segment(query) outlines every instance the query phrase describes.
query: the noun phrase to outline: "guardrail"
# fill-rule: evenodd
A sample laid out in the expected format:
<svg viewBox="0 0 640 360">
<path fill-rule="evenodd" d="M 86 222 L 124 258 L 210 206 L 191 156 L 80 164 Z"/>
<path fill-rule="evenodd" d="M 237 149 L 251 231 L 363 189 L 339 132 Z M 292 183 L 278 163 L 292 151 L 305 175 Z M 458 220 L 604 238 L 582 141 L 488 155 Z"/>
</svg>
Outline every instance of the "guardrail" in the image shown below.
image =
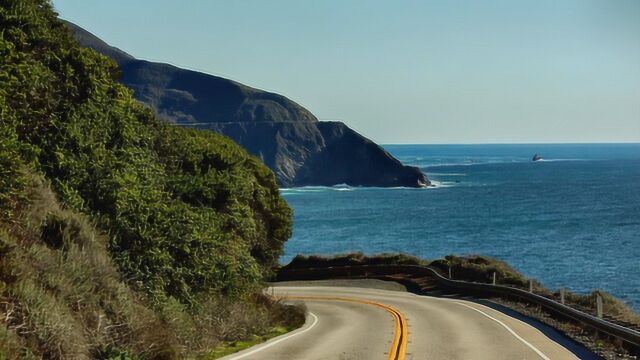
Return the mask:
<svg viewBox="0 0 640 360">
<path fill-rule="evenodd" d="M 531 304 L 537 305 L 552 313 L 585 325 L 598 331 L 599 334 L 604 334 L 624 342 L 629 350 L 636 355 L 640 354 L 640 332 L 610 322 L 542 296 L 520 289 L 506 286 L 469 282 L 449 279 L 443 276 L 435 269 L 430 267 L 414 265 L 359 265 L 355 266 L 349 266 L 314 268 L 284 269 L 277 274 L 277 281 L 298 280 L 316 280 L 340 277 L 368 277 L 373 278 L 401 274 L 406 274 L 415 277 L 430 277 L 436 281 L 438 285 L 446 289 L 453 290 L 460 294 L 487 295 L 496 295 L 519 299 Z"/>
</svg>

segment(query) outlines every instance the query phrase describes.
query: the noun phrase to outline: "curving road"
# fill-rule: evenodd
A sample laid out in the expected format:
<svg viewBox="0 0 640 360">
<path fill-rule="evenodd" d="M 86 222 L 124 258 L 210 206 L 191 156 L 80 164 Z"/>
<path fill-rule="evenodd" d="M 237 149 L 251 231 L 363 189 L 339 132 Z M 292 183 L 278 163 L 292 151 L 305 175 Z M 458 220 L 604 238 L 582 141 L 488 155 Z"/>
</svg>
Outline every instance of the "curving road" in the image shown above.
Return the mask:
<svg viewBox="0 0 640 360">
<path fill-rule="evenodd" d="M 270 292 L 289 301 L 303 301 L 308 309 L 307 322 L 302 328 L 251 348 L 224 358 L 228 360 L 253 359 L 272 360 L 299 359 L 309 360 L 334 359 L 364 360 L 409 359 L 572 359 L 599 358 L 552 331 L 543 330 L 485 305 L 464 300 L 416 295 L 408 292 L 343 286 L 275 286 Z"/>
</svg>

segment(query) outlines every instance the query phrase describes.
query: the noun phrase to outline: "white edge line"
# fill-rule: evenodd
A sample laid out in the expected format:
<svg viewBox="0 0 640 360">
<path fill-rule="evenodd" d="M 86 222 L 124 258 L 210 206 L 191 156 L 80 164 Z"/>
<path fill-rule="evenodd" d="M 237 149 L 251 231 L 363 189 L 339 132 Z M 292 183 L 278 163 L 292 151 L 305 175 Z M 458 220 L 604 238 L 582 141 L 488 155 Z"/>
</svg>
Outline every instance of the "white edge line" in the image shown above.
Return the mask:
<svg viewBox="0 0 640 360">
<path fill-rule="evenodd" d="M 481 314 L 503 326 L 507 330 L 515 337 L 535 352 L 542 358 L 546 360 L 552 360 L 543 353 L 530 343 L 528 342 L 520 336 L 513 330 L 503 322 L 489 315 L 482 311 L 471 306 L 458 301 L 454 301 L 455 303 L 473 310 Z"/>
<path fill-rule="evenodd" d="M 236 360 L 244 358 L 271 347 L 281 342 L 296 336 L 304 333 L 312 329 L 316 325 L 318 321 L 318 317 L 313 313 L 309 312 L 309 315 L 314 319 L 311 325 L 305 329 L 297 332 L 295 332 L 281 338 L 271 342 L 269 342 L 253 350 L 237 356 L 226 359 L 228 360 Z"/>
<path fill-rule="evenodd" d="M 542 331 L 535 326 L 515 317 L 509 315 L 500 311 L 501 310 L 495 309 L 481 303 L 475 302 L 474 303 L 474 304 L 480 307 L 495 311 L 499 313 L 501 313 L 508 317 L 513 321 L 517 322 L 525 326 L 530 327 L 537 331 L 544 336 L 546 336 Z M 497 303 L 496 303 L 490 300 L 486 301 L 499 305 L 501 304 Z M 563 347 L 562 345 L 554 341 L 559 346 Z"/>
</svg>

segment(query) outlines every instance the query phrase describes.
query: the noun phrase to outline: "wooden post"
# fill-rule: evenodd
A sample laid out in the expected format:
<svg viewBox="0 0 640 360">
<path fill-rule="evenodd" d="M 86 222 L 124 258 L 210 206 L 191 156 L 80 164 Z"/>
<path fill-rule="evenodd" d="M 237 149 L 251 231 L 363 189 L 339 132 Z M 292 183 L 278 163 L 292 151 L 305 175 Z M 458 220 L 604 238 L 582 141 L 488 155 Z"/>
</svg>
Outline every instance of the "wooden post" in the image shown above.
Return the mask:
<svg viewBox="0 0 640 360">
<path fill-rule="evenodd" d="M 603 300 L 600 294 L 598 292 L 596 299 L 597 310 L 597 314 L 598 318 L 603 318 Z"/>
<path fill-rule="evenodd" d="M 449 275 L 449 279 L 452 279 L 452 271 L 451 266 L 450 264 L 448 269 Z"/>
<path fill-rule="evenodd" d="M 560 291 L 560 298 L 561 304 L 565 305 L 565 292 L 566 292 L 565 288 L 561 288 Z"/>
<path fill-rule="evenodd" d="M 496 272 L 493 272 L 493 285 L 496 285 Z"/>
<path fill-rule="evenodd" d="M 533 293 L 533 281 L 531 280 L 529 280 L 529 292 L 532 293 Z"/>
</svg>

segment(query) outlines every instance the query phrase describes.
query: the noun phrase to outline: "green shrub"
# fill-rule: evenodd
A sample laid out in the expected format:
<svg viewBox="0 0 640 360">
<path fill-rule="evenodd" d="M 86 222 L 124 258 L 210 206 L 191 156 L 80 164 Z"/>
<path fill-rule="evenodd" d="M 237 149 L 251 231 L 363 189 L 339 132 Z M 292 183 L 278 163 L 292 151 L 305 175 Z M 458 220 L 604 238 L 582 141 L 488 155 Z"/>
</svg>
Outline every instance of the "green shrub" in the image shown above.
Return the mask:
<svg viewBox="0 0 640 360">
<path fill-rule="evenodd" d="M 296 255 L 292 261 L 284 266 L 283 269 L 305 268 L 310 267 L 343 266 L 364 265 L 378 265 L 382 264 L 397 265 L 427 265 L 428 261 L 410 255 L 399 253 L 387 253 L 372 255 L 367 255 L 360 252 L 330 256 L 325 256 L 313 255 L 307 256 L 300 254 Z"/>
<path fill-rule="evenodd" d="M 256 300 L 255 295 L 266 276 L 272 273 L 291 231 L 291 210 L 280 196 L 273 173 L 227 138 L 212 133 L 167 126 L 133 99 L 131 92 L 115 81 L 119 71 L 111 60 L 77 45 L 47 0 L 10 0 L 0 2 L 0 348 L 2 356 L 13 358 L 105 358 L 158 359 L 185 358 L 229 339 L 241 339 L 277 326 L 300 323 L 299 309 L 290 308 L 298 316 L 283 316 L 285 306 Z"/>
<path fill-rule="evenodd" d="M 27 358 L 24 352 L 28 349 L 33 358 L 97 358 L 166 359 L 181 358 L 211 349 L 222 342 L 243 340 L 258 334 L 269 333 L 274 326 L 296 327 L 304 323 L 304 313 L 301 309 L 276 303 L 262 296 L 251 295 L 241 301 L 214 292 L 198 294 L 195 303 L 187 305 L 169 296 L 153 305 L 142 295 L 123 282 L 106 249 L 107 238 L 97 232 L 86 216 L 73 211 L 62 209 L 43 181 L 34 181 L 35 189 L 26 189 L 32 200 L 14 231 L 21 237 L 17 238 L 0 225 L 0 346 L 9 358 Z M 51 237 L 60 246 L 51 246 Z"/>
<path fill-rule="evenodd" d="M 500 284 L 513 286 L 528 289 L 529 279 L 514 269 L 504 261 L 494 258 L 486 256 L 477 255 L 459 256 L 449 255 L 442 259 L 436 260 L 430 263 L 430 266 L 440 269 L 443 274 L 447 274 L 450 266 L 452 273 L 454 279 L 475 282 L 488 283 L 492 283 L 493 279 L 493 273 L 496 272 L 496 281 Z M 538 282 L 534 281 L 535 288 L 542 288 Z"/>
<path fill-rule="evenodd" d="M 19 145 L 13 133 L 5 126 L 4 122 L 0 121 L 0 222 L 7 222 L 11 220 L 15 212 L 26 200 L 24 192 L 27 180 L 24 171 L 24 166 L 19 157 Z M 3 115 L 2 107 L 2 103 L 0 103 L 0 120 Z"/>
<path fill-rule="evenodd" d="M 635 326 L 640 326 L 640 316 L 627 304 L 608 293 L 602 290 L 596 290 L 588 294 L 578 294 L 568 291 L 565 294 L 566 303 L 572 305 L 577 305 L 595 315 L 597 314 L 596 305 L 596 300 L 598 295 L 602 297 L 603 309 L 603 314 L 632 324 Z M 558 300 L 560 297 L 559 290 L 553 294 Z"/>
<path fill-rule="evenodd" d="M 136 360 L 140 358 L 136 356 L 112 346 L 108 346 L 98 351 L 98 358 L 106 360 Z"/>
<path fill-rule="evenodd" d="M 20 176 L 21 167 L 30 167 L 46 176 L 65 206 L 92 216 L 101 230 L 109 234 L 109 248 L 119 269 L 129 278 L 138 282 L 155 301 L 162 302 L 165 297 L 173 297 L 193 306 L 195 294 L 212 292 L 238 297 L 252 293 L 260 283 L 263 276 L 272 273 L 285 242 L 291 234 L 291 211 L 280 197 L 273 173 L 227 138 L 208 132 L 178 128 L 161 123 L 152 113 L 134 100 L 130 91 L 113 80 L 119 71 L 112 61 L 75 43 L 68 30 L 57 18 L 49 3 L 43 0 L 14 0 L 2 3 L 0 21 L 3 30 L 0 39 L 0 101 L 3 141 L 0 147 L 0 162 L 4 179 L 0 184 L 0 208 L 11 209 L 21 202 L 18 195 L 24 182 Z M 57 218 L 49 217 L 42 230 L 50 247 L 62 247 L 65 238 L 75 236 L 72 227 L 62 229 Z"/>
</svg>

